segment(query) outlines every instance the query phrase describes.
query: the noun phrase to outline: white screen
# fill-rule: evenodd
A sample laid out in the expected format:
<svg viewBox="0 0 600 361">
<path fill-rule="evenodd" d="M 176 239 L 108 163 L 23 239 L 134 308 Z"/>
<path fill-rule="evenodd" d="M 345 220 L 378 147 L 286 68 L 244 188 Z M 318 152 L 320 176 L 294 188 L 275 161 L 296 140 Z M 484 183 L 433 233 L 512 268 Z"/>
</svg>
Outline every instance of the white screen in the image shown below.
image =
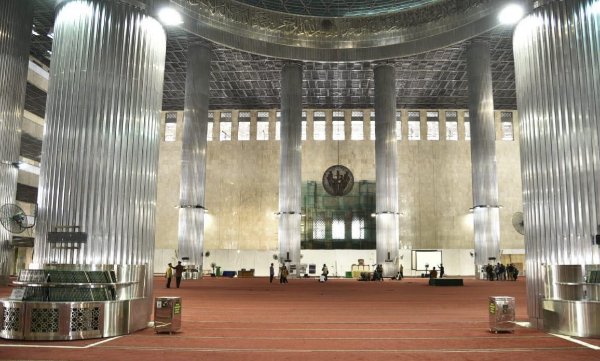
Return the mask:
<svg viewBox="0 0 600 361">
<path fill-rule="evenodd" d="M 433 251 L 426 250 L 424 251 L 414 250 L 412 256 L 412 269 L 419 271 L 425 271 L 426 269 L 425 265 L 429 265 L 428 266 L 427 270 L 430 270 L 434 267 L 439 270 L 439 265 L 442 264 L 442 251 L 433 250 Z"/>
</svg>

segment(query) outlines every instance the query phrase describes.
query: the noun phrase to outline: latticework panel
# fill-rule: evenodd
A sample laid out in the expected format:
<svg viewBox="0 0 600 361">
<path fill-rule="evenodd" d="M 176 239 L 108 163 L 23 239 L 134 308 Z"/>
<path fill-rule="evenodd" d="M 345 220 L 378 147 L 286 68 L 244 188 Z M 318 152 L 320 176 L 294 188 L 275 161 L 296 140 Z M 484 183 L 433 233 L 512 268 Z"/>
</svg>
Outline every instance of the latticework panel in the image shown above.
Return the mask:
<svg viewBox="0 0 600 361">
<path fill-rule="evenodd" d="M 99 306 L 94 308 L 75 308 L 71 310 L 70 325 L 70 329 L 72 332 L 77 331 L 81 332 L 90 331 L 95 331 L 99 330 L 100 324 L 100 310 Z"/>
<path fill-rule="evenodd" d="M 4 312 L 2 314 L 2 331 L 9 332 L 19 332 L 21 329 L 21 308 L 3 308 Z"/>
<path fill-rule="evenodd" d="M 30 330 L 31 333 L 57 333 L 59 330 L 59 309 L 42 308 L 40 309 L 33 309 L 31 313 L 31 317 Z"/>
</svg>

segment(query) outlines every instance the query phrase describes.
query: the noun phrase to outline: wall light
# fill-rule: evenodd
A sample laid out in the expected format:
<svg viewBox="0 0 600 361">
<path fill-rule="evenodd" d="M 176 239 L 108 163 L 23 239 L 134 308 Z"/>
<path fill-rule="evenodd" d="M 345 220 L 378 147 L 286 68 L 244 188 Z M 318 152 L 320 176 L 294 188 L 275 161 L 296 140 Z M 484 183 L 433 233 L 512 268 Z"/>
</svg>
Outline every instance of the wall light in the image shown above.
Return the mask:
<svg viewBox="0 0 600 361">
<path fill-rule="evenodd" d="M 179 25 L 183 23 L 183 20 L 179 12 L 178 12 L 172 8 L 168 7 L 163 7 L 165 8 L 160 9 L 158 13 L 158 17 L 160 21 L 164 24 L 168 26 Z"/>
<path fill-rule="evenodd" d="M 517 23 L 524 15 L 525 11 L 522 5 L 513 3 L 504 7 L 500 12 L 498 16 L 498 19 L 501 24 L 510 25 Z"/>
</svg>

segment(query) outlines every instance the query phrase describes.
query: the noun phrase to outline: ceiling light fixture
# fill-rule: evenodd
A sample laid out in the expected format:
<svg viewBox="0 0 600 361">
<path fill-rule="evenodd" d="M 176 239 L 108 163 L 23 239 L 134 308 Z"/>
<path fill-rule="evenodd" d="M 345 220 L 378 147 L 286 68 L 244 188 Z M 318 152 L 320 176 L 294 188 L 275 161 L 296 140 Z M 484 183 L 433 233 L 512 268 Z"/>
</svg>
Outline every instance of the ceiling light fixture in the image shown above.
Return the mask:
<svg viewBox="0 0 600 361">
<path fill-rule="evenodd" d="M 169 7 L 165 7 L 160 10 L 159 9 L 158 16 L 160 21 L 165 25 L 170 26 L 175 25 L 179 25 L 183 23 L 183 20 L 181 16 L 177 11 L 172 8 Z"/>
<path fill-rule="evenodd" d="M 500 12 L 498 16 L 498 19 L 501 24 L 509 25 L 516 24 L 524 15 L 525 11 L 522 5 L 513 3 L 504 7 Z"/>
</svg>

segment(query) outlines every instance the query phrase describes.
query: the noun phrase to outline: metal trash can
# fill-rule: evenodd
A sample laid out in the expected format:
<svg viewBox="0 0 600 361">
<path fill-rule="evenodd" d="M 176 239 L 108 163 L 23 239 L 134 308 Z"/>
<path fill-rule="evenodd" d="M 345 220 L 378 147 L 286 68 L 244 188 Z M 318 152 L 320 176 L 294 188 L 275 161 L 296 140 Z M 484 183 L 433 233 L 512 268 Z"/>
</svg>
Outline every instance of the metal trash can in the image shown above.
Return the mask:
<svg viewBox="0 0 600 361">
<path fill-rule="evenodd" d="M 156 333 L 167 332 L 172 333 L 180 330 L 181 326 L 181 297 L 156 297 L 154 304 L 154 328 Z"/>
<path fill-rule="evenodd" d="M 488 305 L 489 315 L 489 323 L 490 331 L 495 333 L 502 332 L 514 332 L 515 318 L 515 298 L 507 296 L 490 296 Z"/>
</svg>

